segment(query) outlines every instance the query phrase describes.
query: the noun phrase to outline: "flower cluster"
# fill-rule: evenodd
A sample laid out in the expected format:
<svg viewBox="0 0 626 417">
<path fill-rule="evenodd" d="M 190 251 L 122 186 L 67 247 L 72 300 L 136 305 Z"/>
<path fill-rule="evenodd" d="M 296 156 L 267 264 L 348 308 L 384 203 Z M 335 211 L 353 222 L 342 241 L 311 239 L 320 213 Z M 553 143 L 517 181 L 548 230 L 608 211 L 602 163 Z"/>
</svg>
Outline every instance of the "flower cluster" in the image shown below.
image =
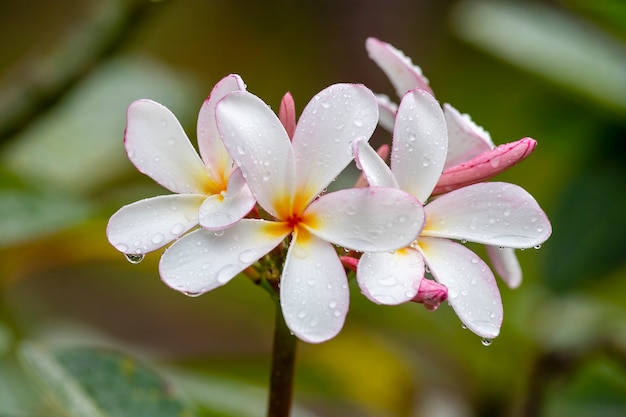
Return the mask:
<svg viewBox="0 0 626 417">
<path fill-rule="evenodd" d="M 493 274 L 485 262 L 461 243 L 472 241 L 488 245 L 495 269 L 515 287 L 522 278 L 512 249 L 538 246 L 550 236 L 550 223 L 534 199 L 520 187 L 502 182 L 481 182 L 520 161 L 534 149 L 535 142 L 528 138 L 495 148 L 487 133 L 447 104 L 441 109 L 421 71 L 393 46 L 371 38 L 365 43 L 371 57 L 386 72 L 401 98 L 399 107 L 360 84 L 334 84 L 314 96 L 297 119 L 292 96 L 286 94 L 277 116 L 260 98 L 248 92 L 240 76 L 228 75 L 217 84 L 201 108 L 197 122 L 199 157 L 174 115 L 160 104 L 142 99 L 129 105 L 125 141 L 126 153 L 138 169 L 174 193 L 142 200 L 121 208 L 109 221 L 106 234 L 113 247 L 138 261 L 143 255 L 172 243 L 161 257 L 159 268 L 162 280 L 172 288 L 194 297 L 225 284 L 241 273 L 265 284 L 277 294 L 286 324 L 298 338 L 315 344 L 333 338 L 342 329 L 349 306 L 348 271 L 354 268 L 361 291 L 375 303 L 394 304 L 417 301 L 434 310 L 446 297 L 468 329 L 487 339 L 498 335 L 502 320 L 502 305 Z M 363 172 L 369 186 L 326 192 L 328 187 L 354 158 Z M 378 124 L 393 131 L 391 167 L 367 143 Z"/>
</svg>

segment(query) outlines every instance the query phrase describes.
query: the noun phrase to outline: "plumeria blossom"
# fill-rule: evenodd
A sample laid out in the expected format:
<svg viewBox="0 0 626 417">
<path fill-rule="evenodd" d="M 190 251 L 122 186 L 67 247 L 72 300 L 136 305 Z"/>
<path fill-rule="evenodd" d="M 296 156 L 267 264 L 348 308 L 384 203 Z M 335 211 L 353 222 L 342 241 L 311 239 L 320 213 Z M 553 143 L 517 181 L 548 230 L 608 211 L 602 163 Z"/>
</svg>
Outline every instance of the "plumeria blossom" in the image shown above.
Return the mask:
<svg viewBox="0 0 626 417">
<path fill-rule="evenodd" d="M 245 90 L 245 84 L 238 75 L 229 75 L 218 82 L 200 109 L 197 125 L 198 142 L 201 158 L 197 154 L 175 116 L 164 106 L 149 100 L 137 100 L 128 107 L 124 144 L 129 158 L 138 170 L 176 194 L 152 197 L 124 206 L 110 218 L 107 228 L 107 235 L 110 242 L 116 249 L 131 256 L 139 256 L 165 246 L 199 224 L 208 229 L 219 229 L 227 227 L 243 217 L 254 207 L 255 201 L 239 170 L 234 165 L 219 136 L 215 120 L 215 109 L 217 102 L 230 92 Z"/>
<path fill-rule="evenodd" d="M 390 168 L 368 144 L 362 141 L 355 142 L 356 159 L 371 186 L 399 187 L 426 204 L 424 208 L 426 215 L 425 225 L 418 239 L 405 248 L 392 252 L 364 253 L 357 266 L 357 280 L 364 294 L 373 301 L 382 304 L 397 304 L 412 300 L 416 296 L 427 267 L 435 280 L 448 288 L 448 301 L 465 326 L 478 335 L 490 339 L 499 334 L 503 316 L 502 302 L 493 274 L 488 266 L 475 253 L 456 241 L 469 241 L 489 245 L 516 248 L 528 248 L 543 243 L 551 233 L 551 226 L 546 216 L 531 195 L 516 185 L 501 182 L 479 183 L 460 188 L 428 201 L 444 168 L 447 152 L 447 128 L 444 114 L 437 101 L 427 91 L 416 89 L 404 95 L 395 118 Z"/>
<path fill-rule="evenodd" d="M 514 142 L 495 146 L 488 132 L 473 122 L 469 115 L 462 114 L 446 102 L 443 107 L 448 133 L 448 150 L 443 172 L 432 194 L 439 194 L 488 179 L 506 170 L 526 158 L 536 148 L 536 140 L 526 137 Z M 419 88 L 434 95 L 428 80 L 423 74 L 422 70 L 400 51 L 389 44 L 374 38 L 367 38 L 366 48 L 370 57 L 386 73 L 400 98 L 410 89 Z M 500 275 L 510 288 L 516 288 L 521 284 L 522 278 L 521 268 L 512 248 L 499 248 L 487 247 L 487 251 L 496 272 Z M 388 97 L 380 95 L 378 99 L 381 114 L 379 123 L 390 132 L 393 128 L 397 107 Z"/>
<path fill-rule="evenodd" d="M 361 85 L 335 84 L 318 93 L 307 105 L 295 126 L 287 122 L 294 119 L 287 100 L 281 113 L 284 124 L 261 99 L 243 90 L 229 94 L 218 103 L 216 112 L 217 126 L 226 147 L 243 174 L 258 204 L 270 219 L 243 219 L 226 229 L 217 231 L 197 230 L 172 245 L 161 258 L 160 271 L 162 279 L 173 288 L 191 294 L 199 294 L 223 285 L 287 239 L 289 245 L 282 270 L 279 293 L 281 307 L 287 325 L 296 336 L 307 342 L 318 343 L 334 337 L 342 328 L 348 308 L 349 300 L 347 277 L 333 244 L 359 251 L 377 252 L 395 250 L 412 242 L 423 227 L 424 212 L 420 202 L 409 194 L 395 188 L 376 187 L 349 189 L 323 194 L 325 189 L 352 159 L 351 145 L 357 138 L 367 141 L 376 127 L 378 116 L 376 99 L 370 90 Z M 294 133 L 292 139 L 284 126 Z"/>
</svg>

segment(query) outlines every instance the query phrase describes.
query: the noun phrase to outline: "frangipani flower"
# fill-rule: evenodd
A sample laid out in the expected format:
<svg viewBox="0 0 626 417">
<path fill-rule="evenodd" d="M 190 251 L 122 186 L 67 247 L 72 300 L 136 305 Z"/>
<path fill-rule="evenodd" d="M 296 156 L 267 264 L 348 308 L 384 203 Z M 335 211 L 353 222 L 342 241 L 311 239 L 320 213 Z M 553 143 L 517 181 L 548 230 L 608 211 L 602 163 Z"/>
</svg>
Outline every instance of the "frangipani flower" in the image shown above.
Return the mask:
<svg viewBox="0 0 626 417">
<path fill-rule="evenodd" d="M 202 159 L 198 156 L 177 119 L 166 107 L 149 100 L 137 100 L 128 107 L 124 144 L 129 158 L 138 170 L 176 194 L 149 198 L 124 206 L 110 218 L 107 228 L 107 235 L 110 242 L 116 249 L 131 256 L 139 256 L 165 246 L 199 224 L 208 229 L 219 229 L 227 227 L 243 217 L 254 207 L 255 201 L 239 170 L 235 168 L 232 160 L 221 142 L 215 122 L 215 107 L 218 101 L 231 91 L 245 91 L 245 84 L 238 75 L 229 75 L 216 84 L 210 95 L 200 109 L 197 125 L 198 143 Z"/>
<path fill-rule="evenodd" d="M 397 304 L 409 301 L 415 297 L 427 266 L 434 279 L 448 288 L 448 301 L 466 327 L 484 338 L 492 339 L 499 334 L 503 316 L 501 299 L 492 271 L 475 253 L 453 240 L 476 242 L 489 245 L 517 248 L 528 248 L 540 244 L 550 236 L 551 228 L 548 219 L 531 195 L 516 185 L 500 182 L 472 184 L 440 196 L 425 205 L 426 221 L 418 239 L 409 246 L 394 252 L 364 253 L 357 266 L 357 280 L 364 294 L 373 301 L 382 304 Z M 357 162 L 372 186 L 398 187 L 414 195 L 418 200 L 426 202 L 437 184 L 445 163 L 447 151 L 447 130 L 444 114 L 436 100 L 427 92 L 417 89 L 406 94 L 401 101 L 395 121 L 390 168 L 368 144 L 362 141 L 354 143 Z"/>
<path fill-rule="evenodd" d="M 526 158 L 536 148 L 536 141 L 528 137 L 496 147 L 487 131 L 475 124 L 467 114 L 462 114 L 446 102 L 443 107 L 447 124 L 448 140 L 448 150 L 443 172 L 432 194 L 439 194 L 488 179 L 506 170 Z M 420 67 L 413 64 L 410 58 L 406 57 L 402 52 L 391 45 L 374 38 L 367 38 L 366 47 L 370 57 L 386 73 L 400 98 L 409 90 L 419 88 L 434 95 L 428 80 L 424 75 Z M 522 273 L 513 248 L 501 248 L 487 247 L 487 251 L 496 271 L 511 289 L 518 287 L 522 280 Z M 384 96 L 379 96 L 380 124 L 390 132 L 393 128 L 397 106 Z"/>
<path fill-rule="evenodd" d="M 352 159 L 351 144 L 357 138 L 368 140 L 375 128 L 378 118 L 377 104 L 373 93 L 361 85 L 337 84 L 327 88 L 315 96 L 305 108 L 294 130 L 292 141 L 279 119 L 260 98 L 246 92 L 230 93 L 217 106 L 217 124 L 225 145 L 242 172 L 259 205 L 275 220 L 243 219 L 227 229 L 218 231 L 198 230 L 172 245 L 161 258 L 160 269 L 162 279 L 173 288 L 187 293 L 200 294 L 222 285 L 269 252 L 286 238 L 291 238 L 280 280 L 280 304 L 287 325 L 299 339 L 314 343 L 322 342 L 335 336 L 343 326 L 349 303 L 347 277 L 333 244 L 360 251 L 389 251 L 405 246 L 415 239 L 423 225 L 424 214 L 420 203 L 412 196 L 398 189 L 377 187 L 343 190 L 319 196 Z"/>
</svg>

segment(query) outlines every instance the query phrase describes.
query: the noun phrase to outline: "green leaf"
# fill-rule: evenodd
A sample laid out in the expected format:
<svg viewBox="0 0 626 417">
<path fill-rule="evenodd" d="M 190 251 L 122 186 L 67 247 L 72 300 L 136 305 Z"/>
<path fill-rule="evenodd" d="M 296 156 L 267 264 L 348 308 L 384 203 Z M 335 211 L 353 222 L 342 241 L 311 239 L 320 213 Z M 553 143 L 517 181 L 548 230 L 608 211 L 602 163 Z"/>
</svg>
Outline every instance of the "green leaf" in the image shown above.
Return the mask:
<svg viewBox="0 0 626 417">
<path fill-rule="evenodd" d="M 193 417 L 191 411 L 176 397 L 171 389 L 160 376 L 131 357 L 109 350 L 89 348 L 67 348 L 50 350 L 31 344 L 22 344 L 19 352 L 24 366 L 39 384 L 46 396 L 66 415 L 74 417 L 135 417 L 139 416 L 162 417 Z"/>
<path fill-rule="evenodd" d="M 58 193 L 27 191 L 12 189 L 0 189 L 0 247 L 6 246 L 22 242 L 61 230 L 74 225 L 86 219 L 92 211 L 90 204 L 79 198 Z"/>
</svg>

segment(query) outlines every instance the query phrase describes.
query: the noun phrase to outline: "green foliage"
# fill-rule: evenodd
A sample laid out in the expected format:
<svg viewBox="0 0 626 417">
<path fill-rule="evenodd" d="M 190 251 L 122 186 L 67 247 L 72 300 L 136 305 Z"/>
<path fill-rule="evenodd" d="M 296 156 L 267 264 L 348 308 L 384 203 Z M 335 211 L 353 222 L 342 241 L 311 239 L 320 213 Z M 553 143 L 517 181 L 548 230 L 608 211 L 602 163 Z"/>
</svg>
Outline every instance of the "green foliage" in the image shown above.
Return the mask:
<svg viewBox="0 0 626 417">
<path fill-rule="evenodd" d="M 25 366 L 39 384 L 44 395 L 51 400 L 63 415 L 74 417 L 134 417 L 138 416 L 189 417 L 194 416 L 174 394 L 169 386 L 155 373 L 129 356 L 105 350 L 82 348 L 70 348 L 49 350 L 30 344 L 23 344 L 20 349 L 20 355 Z"/>
</svg>

